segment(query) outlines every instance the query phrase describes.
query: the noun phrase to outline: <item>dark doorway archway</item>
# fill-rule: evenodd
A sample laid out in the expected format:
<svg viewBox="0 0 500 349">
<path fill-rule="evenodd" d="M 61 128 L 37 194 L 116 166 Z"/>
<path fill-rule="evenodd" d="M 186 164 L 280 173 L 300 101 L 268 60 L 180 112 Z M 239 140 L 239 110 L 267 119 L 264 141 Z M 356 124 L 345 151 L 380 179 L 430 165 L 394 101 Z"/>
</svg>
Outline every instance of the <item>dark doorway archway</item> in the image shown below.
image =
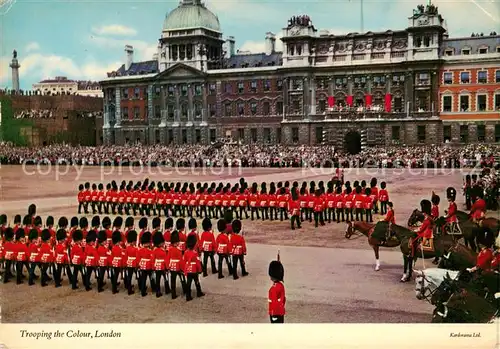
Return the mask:
<svg viewBox="0 0 500 349">
<path fill-rule="evenodd" d="M 355 131 L 350 131 L 345 135 L 344 142 L 344 147 L 346 152 L 353 155 L 357 154 L 362 151 L 361 150 L 361 136 L 359 132 Z"/>
</svg>

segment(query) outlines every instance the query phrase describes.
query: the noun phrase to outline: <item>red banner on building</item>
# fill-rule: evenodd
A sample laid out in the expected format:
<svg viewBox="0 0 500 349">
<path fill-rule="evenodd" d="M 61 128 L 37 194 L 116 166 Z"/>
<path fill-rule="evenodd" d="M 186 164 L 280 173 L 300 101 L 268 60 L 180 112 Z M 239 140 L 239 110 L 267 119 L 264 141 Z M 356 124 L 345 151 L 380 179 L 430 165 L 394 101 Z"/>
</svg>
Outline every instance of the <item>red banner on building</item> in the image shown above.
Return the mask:
<svg viewBox="0 0 500 349">
<path fill-rule="evenodd" d="M 389 93 L 388 92 L 385 96 L 385 111 L 387 112 L 391 112 L 392 102 L 392 95 Z"/>
<path fill-rule="evenodd" d="M 352 107 L 353 103 L 353 97 L 354 96 L 350 95 L 348 97 L 347 95 L 346 102 L 349 107 Z"/>
<path fill-rule="evenodd" d="M 367 95 L 366 93 L 365 98 L 366 107 L 371 107 L 372 105 L 372 95 L 368 94 Z"/>
<path fill-rule="evenodd" d="M 328 99 L 328 106 L 329 108 L 333 108 L 333 107 L 335 103 L 335 98 L 333 96 L 329 96 Z"/>
</svg>

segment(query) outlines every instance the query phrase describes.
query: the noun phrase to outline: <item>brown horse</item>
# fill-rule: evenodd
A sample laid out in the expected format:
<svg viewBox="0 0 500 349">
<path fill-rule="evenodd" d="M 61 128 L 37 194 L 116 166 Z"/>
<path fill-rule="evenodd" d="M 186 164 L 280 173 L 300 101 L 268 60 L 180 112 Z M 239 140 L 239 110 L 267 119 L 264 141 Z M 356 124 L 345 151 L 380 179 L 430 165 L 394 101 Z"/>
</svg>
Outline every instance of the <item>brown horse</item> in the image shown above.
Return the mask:
<svg viewBox="0 0 500 349">
<path fill-rule="evenodd" d="M 347 221 L 347 229 L 345 233 L 345 238 L 349 239 L 356 231 L 368 237 L 368 243 L 373 250 L 374 250 L 376 261 L 375 271 L 380 271 L 379 250 L 380 247 L 386 247 L 391 248 L 399 246 L 401 242 L 396 239 L 390 239 L 386 240 L 372 236 L 372 234 L 375 228 L 376 224 L 369 224 L 371 223 L 357 221 L 353 222 Z"/>
</svg>

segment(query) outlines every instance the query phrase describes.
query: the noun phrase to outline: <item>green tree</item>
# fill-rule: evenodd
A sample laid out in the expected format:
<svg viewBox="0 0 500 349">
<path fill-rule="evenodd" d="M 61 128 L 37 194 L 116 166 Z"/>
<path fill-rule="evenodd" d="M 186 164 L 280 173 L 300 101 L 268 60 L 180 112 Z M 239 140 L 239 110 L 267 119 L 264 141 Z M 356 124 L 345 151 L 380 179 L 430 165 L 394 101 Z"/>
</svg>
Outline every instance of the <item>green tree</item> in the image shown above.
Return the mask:
<svg viewBox="0 0 500 349">
<path fill-rule="evenodd" d="M 33 122 L 29 120 L 25 119 L 15 119 L 12 107 L 12 100 L 7 96 L 0 96 L 1 110 L 0 140 L 2 141 L 11 142 L 18 146 L 26 146 L 28 143 L 26 138 L 21 133 L 22 128 L 33 127 Z"/>
</svg>

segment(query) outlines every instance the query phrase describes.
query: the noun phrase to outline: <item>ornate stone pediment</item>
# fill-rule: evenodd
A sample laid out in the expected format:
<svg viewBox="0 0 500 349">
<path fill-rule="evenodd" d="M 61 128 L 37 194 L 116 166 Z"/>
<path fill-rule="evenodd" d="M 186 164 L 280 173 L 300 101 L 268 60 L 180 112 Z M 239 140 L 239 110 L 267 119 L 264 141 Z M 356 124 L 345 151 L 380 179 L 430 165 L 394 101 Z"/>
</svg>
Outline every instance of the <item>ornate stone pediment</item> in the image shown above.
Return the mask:
<svg viewBox="0 0 500 349">
<path fill-rule="evenodd" d="M 183 79 L 188 78 L 194 78 L 205 77 L 206 74 L 199 70 L 181 63 L 178 63 L 164 71 L 158 75 L 158 79 L 166 79 L 179 78 Z"/>
</svg>

